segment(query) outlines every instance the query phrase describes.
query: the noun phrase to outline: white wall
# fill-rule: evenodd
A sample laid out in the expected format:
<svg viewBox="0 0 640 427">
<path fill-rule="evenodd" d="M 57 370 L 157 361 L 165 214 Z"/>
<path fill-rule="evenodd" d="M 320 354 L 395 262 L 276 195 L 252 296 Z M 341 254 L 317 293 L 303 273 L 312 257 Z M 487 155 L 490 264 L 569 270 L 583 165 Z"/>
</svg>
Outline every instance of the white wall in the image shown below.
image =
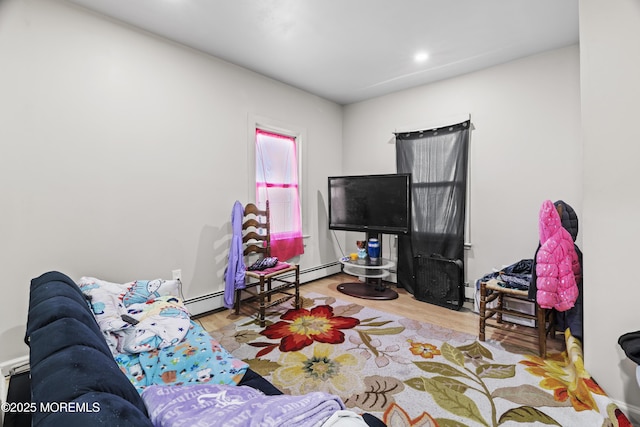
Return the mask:
<svg viewBox="0 0 640 427">
<path fill-rule="evenodd" d="M 344 173 L 379 173 L 396 171 L 391 132 L 427 126 L 469 113 L 475 126 L 471 139 L 471 247 L 467 257 L 467 277 L 471 282 L 494 267 L 532 256 L 537 240 L 537 212 L 543 199 L 564 199 L 576 209 L 581 220 L 580 244 L 585 254 L 585 355 L 587 368 L 614 399 L 640 405 L 640 394 L 632 376 L 635 366 L 624 357 L 616 342 L 621 333 L 639 329 L 635 308 L 640 292 L 634 284 L 635 243 L 640 234 L 635 215 L 640 209 L 635 172 L 640 147 L 634 127 L 640 95 L 639 70 L 640 11 L 636 0 L 609 3 L 581 0 L 581 47 L 560 49 L 446 81 L 348 106 L 344 109 L 332 103 L 181 46 L 113 22 L 55 0 L 5 0 L 0 3 L 0 234 L 0 258 L 3 269 L 0 309 L 0 361 L 19 356 L 27 351 L 21 340 L 26 319 L 29 279 L 54 268 L 72 276 L 93 275 L 116 281 L 170 276 L 172 269 L 182 268 L 187 298 L 221 290 L 229 235 L 229 216 L 233 202 L 249 195 L 248 118 L 258 116 L 305 129 L 307 166 L 304 177 L 308 234 L 306 253 L 300 261 L 304 269 L 334 261 L 337 254 L 326 226 L 326 176 Z M 580 74 L 582 81 L 582 119 L 580 115 Z M 584 160 L 581 142 L 581 126 L 584 133 Z"/>
<path fill-rule="evenodd" d="M 336 104 L 176 44 L 114 22 L 57 0 L 5 0 L 0 3 L 0 158 L 0 258 L 2 266 L 0 313 L 0 361 L 27 354 L 23 340 L 30 280 L 49 270 L 60 270 L 76 280 L 86 274 L 117 282 L 156 277 L 171 278 L 171 269 L 182 268 L 185 297 L 195 297 L 223 289 L 223 277 L 231 231 L 229 218 L 235 199 L 245 201 L 250 193 L 248 154 L 250 117 L 258 116 L 305 130 L 304 155 L 308 161 L 303 173 L 304 209 L 307 220 L 306 252 L 300 259 L 302 270 L 335 261 L 338 256 L 328 234 L 326 222 L 326 176 L 341 173 L 342 108 Z"/>
<path fill-rule="evenodd" d="M 467 251 L 466 268 L 467 279 L 471 284 L 493 269 L 533 256 L 538 244 L 538 212 L 543 201 L 563 199 L 577 210 L 579 217 L 582 210 L 582 175 L 580 130 L 579 57 L 578 46 L 570 46 L 445 81 L 355 104 L 345 107 L 343 160 L 345 173 L 395 172 L 395 146 L 389 143 L 395 130 L 416 130 L 460 122 L 470 115 L 475 129 L 471 132 L 470 150 L 471 232 L 467 239 L 473 246 Z"/>
<path fill-rule="evenodd" d="M 640 211 L 640 191 L 638 187 L 638 160 L 640 156 L 640 140 L 637 123 L 640 115 L 640 3 L 636 0 L 624 0 L 606 3 L 595 0 L 580 0 L 580 11 L 582 122 L 584 138 L 584 215 L 583 228 L 585 276 L 585 329 L 589 332 L 584 344 L 586 368 L 612 397 L 628 403 L 635 416 L 636 423 L 640 423 L 640 391 L 635 376 L 636 364 L 626 357 L 617 343 L 619 336 L 625 333 L 640 330 L 638 307 L 640 299 L 640 287 L 636 276 L 639 252 L 635 246 L 640 239 L 640 223 L 637 216 Z"/>
</svg>

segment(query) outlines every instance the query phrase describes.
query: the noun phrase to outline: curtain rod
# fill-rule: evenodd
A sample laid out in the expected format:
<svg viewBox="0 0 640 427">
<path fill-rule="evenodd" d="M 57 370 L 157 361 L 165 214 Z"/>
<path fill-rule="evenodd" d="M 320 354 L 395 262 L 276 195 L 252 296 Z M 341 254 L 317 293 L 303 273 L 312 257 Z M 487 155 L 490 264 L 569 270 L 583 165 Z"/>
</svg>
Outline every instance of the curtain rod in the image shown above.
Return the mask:
<svg viewBox="0 0 640 427">
<path fill-rule="evenodd" d="M 411 129 L 395 129 L 393 133 L 395 135 L 406 133 L 410 133 L 424 131 L 424 132 L 441 130 L 467 121 L 471 121 L 471 113 L 465 113 L 447 117 L 448 118 L 438 121 L 437 125 L 433 122 L 429 124 L 429 126 L 412 127 Z M 470 129 L 474 129 L 472 123 Z"/>
<path fill-rule="evenodd" d="M 431 136 L 436 136 L 442 134 L 450 134 L 448 133 L 463 131 L 468 129 L 472 129 L 471 121 L 464 121 L 464 122 L 433 129 L 415 131 L 411 132 L 403 132 L 394 134 L 396 140 L 400 139 L 411 138 L 423 138 Z"/>
</svg>

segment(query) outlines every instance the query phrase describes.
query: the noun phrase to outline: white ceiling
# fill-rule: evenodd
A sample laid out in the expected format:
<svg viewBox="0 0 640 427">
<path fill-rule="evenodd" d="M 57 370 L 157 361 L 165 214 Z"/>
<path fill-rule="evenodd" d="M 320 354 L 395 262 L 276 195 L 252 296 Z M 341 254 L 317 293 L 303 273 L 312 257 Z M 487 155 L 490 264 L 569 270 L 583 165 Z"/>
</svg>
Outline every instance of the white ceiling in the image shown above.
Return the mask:
<svg viewBox="0 0 640 427">
<path fill-rule="evenodd" d="M 578 43 L 578 0 L 134 0 L 67 0 L 76 4 L 212 55 L 341 104 L 347 104 L 463 74 L 548 50 Z M 417 64 L 412 57 L 419 51 L 429 52 L 429 60 Z"/>
</svg>

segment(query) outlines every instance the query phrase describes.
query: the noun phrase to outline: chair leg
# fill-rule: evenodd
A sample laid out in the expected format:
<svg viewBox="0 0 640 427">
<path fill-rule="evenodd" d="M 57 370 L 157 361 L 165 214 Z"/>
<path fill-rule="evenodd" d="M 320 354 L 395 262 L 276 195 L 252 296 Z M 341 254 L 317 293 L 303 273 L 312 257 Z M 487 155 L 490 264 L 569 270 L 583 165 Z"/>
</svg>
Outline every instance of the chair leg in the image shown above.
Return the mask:
<svg viewBox="0 0 640 427">
<path fill-rule="evenodd" d="M 485 325 L 486 317 L 485 319 L 486 313 L 486 292 L 485 283 L 481 282 L 480 286 L 479 321 L 479 340 L 485 342 Z"/>
<path fill-rule="evenodd" d="M 259 321 L 260 327 L 264 327 L 266 322 L 265 321 L 266 314 L 265 297 L 266 299 L 265 292 L 265 280 L 263 276 L 261 276 L 259 285 L 260 289 L 259 298 Z"/>
<path fill-rule="evenodd" d="M 235 315 L 239 315 L 240 307 L 240 303 L 241 291 L 240 289 L 236 289 L 235 292 L 235 302 L 234 300 Z"/>
<path fill-rule="evenodd" d="M 547 332 L 546 321 L 546 310 L 542 308 L 536 303 L 535 305 L 536 309 L 537 318 L 538 340 L 538 344 L 540 357 L 544 359 L 546 358 L 546 336 Z"/>
<path fill-rule="evenodd" d="M 556 322 L 555 311 L 552 309 L 548 310 L 547 311 L 546 316 L 548 323 L 547 334 L 551 336 L 551 338 L 555 339 L 556 337 Z"/>
<path fill-rule="evenodd" d="M 301 303 L 299 291 L 299 267 L 298 265 L 295 271 L 295 308 L 297 309 L 301 308 Z"/>
</svg>

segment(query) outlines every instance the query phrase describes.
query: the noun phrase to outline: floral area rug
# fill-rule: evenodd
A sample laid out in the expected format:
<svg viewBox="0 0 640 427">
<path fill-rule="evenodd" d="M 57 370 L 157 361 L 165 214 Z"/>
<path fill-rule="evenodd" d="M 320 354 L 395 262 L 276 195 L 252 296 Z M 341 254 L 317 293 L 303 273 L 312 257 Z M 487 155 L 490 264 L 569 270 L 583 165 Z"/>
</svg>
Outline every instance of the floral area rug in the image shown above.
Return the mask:
<svg viewBox="0 0 640 427">
<path fill-rule="evenodd" d="M 320 391 L 338 395 L 349 409 L 359 413 L 371 412 L 391 427 L 418 426 L 485 426 L 528 425 L 595 426 L 627 426 L 632 424 L 583 368 L 581 345 L 568 334 L 566 352 L 549 354 L 546 360 L 526 352 L 507 351 L 494 341 L 478 342 L 475 336 L 404 318 L 318 294 L 308 294 L 303 300 L 303 308 L 296 310 L 286 305 L 271 313 L 263 329 L 255 321 L 245 320 L 209 333 L 234 355 L 248 362 L 252 369 L 264 376 L 286 394 L 297 395 Z"/>
</svg>

